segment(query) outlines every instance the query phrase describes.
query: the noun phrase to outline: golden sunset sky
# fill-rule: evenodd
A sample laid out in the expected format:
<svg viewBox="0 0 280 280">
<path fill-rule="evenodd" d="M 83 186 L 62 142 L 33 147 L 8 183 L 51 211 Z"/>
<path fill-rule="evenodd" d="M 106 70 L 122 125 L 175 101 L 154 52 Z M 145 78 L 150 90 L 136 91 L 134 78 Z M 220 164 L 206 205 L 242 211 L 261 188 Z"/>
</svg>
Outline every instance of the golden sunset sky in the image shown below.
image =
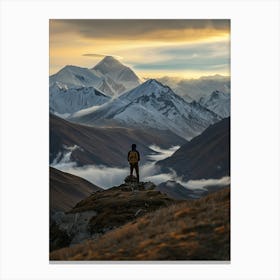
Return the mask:
<svg viewBox="0 0 280 280">
<path fill-rule="evenodd" d="M 111 55 L 118 59 L 124 64 L 130 67 L 141 77 L 154 77 L 169 76 L 187 78 L 194 78 L 217 74 L 230 76 L 230 20 L 140 20 L 66 20 L 52 19 L 49 24 L 50 30 L 50 75 L 54 74 L 66 65 L 73 65 L 90 68 L 97 64 L 104 56 Z"/>
</svg>

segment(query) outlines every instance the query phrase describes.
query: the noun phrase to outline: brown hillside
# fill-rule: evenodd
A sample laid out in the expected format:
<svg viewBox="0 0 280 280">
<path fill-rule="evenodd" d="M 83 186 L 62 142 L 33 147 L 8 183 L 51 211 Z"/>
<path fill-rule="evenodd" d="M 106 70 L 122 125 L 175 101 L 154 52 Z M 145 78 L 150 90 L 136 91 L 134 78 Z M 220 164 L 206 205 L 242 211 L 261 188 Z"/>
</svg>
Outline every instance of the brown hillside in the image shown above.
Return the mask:
<svg viewBox="0 0 280 280">
<path fill-rule="evenodd" d="M 71 209 L 75 206 L 77 202 L 87 197 L 94 192 L 102 189 L 92 184 L 86 180 L 77 176 L 58 170 L 54 168 L 50 167 L 49 170 L 50 186 L 49 184 L 50 190 L 50 211 L 67 211 Z"/>
<path fill-rule="evenodd" d="M 92 127 L 70 122 L 60 118 L 54 115 L 50 114 L 50 154 L 49 161 L 52 162 L 60 152 L 64 152 L 64 146 L 69 147 L 76 145 L 80 147 L 71 153 L 71 160 L 75 162 L 79 165 L 98 164 L 109 166 L 127 166 L 127 154 L 131 147 L 132 142 L 136 144 L 138 149 L 141 154 L 141 163 L 144 163 L 147 159 L 146 155 L 153 153 L 148 147 L 153 144 L 155 144 L 163 148 L 169 148 L 174 145 L 181 145 L 187 142 L 186 140 L 168 131 L 155 130 L 148 130 L 117 127 Z"/>
<path fill-rule="evenodd" d="M 226 118 L 221 121 L 210 126 L 198 136 L 194 138 L 189 142 L 185 144 L 170 157 L 156 163 L 164 169 L 168 170 L 171 168 L 176 171 L 178 176 L 182 176 L 185 181 L 201 179 L 218 179 L 225 176 L 230 176 L 230 118 Z"/>
<path fill-rule="evenodd" d="M 121 227 L 106 233 L 95 240 L 84 242 L 70 248 L 66 248 L 55 251 L 50 254 L 50 260 L 230 260 L 230 189 L 227 188 L 197 200 L 181 202 L 155 211 L 147 214 Z"/>
</svg>

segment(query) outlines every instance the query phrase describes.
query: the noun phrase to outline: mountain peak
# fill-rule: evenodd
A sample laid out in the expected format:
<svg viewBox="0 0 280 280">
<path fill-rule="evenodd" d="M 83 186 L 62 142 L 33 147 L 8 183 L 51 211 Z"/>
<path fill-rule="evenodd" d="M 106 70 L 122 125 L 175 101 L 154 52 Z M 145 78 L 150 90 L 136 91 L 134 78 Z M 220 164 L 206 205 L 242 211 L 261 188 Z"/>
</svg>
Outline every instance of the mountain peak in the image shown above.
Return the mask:
<svg viewBox="0 0 280 280">
<path fill-rule="evenodd" d="M 101 74 L 111 78 L 115 83 L 123 85 L 126 91 L 136 87 L 140 84 L 141 84 L 141 79 L 127 66 L 123 64 L 114 57 L 112 56 L 105 56 L 97 65 L 92 68 L 92 70 L 94 70 Z"/>
<path fill-rule="evenodd" d="M 92 68 L 95 69 L 99 69 L 100 67 L 104 67 L 108 68 L 113 67 L 125 67 L 122 63 L 112 56 L 106 56 L 94 67 Z"/>
<path fill-rule="evenodd" d="M 145 81 L 142 85 L 148 85 L 161 87 L 165 87 L 165 88 L 169 86 L 167 86 L 162 84 L 162 83 L 155 79 L 149 79 Z"/>
<path fill-rule="evenodd" d="M 61 71 L 70 70 L 70 71 L 72 70 L 87 69 L 85 68 L 73 65 L 65 65 L 59 72 Z"/>
<path fill-rule="evenodd" d="M 150 84 L 154 83 L 155 84 L 160 84 L 161 86 L 161 83 L 155 79 L 147 79 L 149 80 L 145 81 L 146 84 Z"/>
<path fill-rule="evenodd" d="M 115 61 L 119 62 L 117 59 L 112 56 L 105 56 L 103 59 L 103 61 Z"/>
<path fill-rule="evenodd" d="M 147 80 L 143 83 L 139 85 L 135 88 L 123 94 L 120 98 L 124 100 L 127 99 L 131 101 L 139 97 L 144 96 L 152 95 L 156 94 L 160 94 L 164 92 L 168 92 L 170 89 L 169 87 L 162 84 L 158 81 L 155 79 L 151 79 Z"/>
</svg>

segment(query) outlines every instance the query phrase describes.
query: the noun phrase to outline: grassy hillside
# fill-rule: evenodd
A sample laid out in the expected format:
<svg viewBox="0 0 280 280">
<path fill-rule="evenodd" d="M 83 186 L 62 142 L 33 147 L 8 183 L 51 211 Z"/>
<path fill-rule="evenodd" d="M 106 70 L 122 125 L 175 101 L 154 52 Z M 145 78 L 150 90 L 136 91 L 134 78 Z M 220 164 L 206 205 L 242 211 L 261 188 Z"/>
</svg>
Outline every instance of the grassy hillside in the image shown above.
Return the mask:
<svg viewBox="0 0 280 280">
<path fill-rule="evenodd" d="M 74 175 L 67 173 L 61 171 L 51 167 L 49 167 L 50 189 L 50 211 L 67 211 L 71 209 L 78 202 L 93 193 L 99 190 L 103 190 L 100 187 L 96 186 L 84 179 Z"/>
<path fill-rule="evenodd" d="M 50 260 L 230 260 L 230 189 L 227 188 L 197 200 L 179 202 L 146 214 L 115 229 L 108 232 L 96 239 L 91 241 L 87 241 L 72 247 L 53 251 L 50 255 Z"/>
</svg>

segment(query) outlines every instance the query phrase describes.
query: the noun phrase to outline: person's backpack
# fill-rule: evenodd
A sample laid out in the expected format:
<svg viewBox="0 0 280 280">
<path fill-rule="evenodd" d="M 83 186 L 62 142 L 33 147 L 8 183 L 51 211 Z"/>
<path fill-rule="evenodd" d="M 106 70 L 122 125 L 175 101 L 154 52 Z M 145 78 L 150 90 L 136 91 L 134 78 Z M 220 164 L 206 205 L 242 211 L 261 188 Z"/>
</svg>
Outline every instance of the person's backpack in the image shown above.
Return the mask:
<svg viewBox="0 0 280 280">
<path fill-rule="evenodd" d="M 130 164 L 134 164 L 138 162 L 139 161 L 138 154 L 136 151 L 130 151 L 129 156 L 129 162 Z"/>
</svg>

